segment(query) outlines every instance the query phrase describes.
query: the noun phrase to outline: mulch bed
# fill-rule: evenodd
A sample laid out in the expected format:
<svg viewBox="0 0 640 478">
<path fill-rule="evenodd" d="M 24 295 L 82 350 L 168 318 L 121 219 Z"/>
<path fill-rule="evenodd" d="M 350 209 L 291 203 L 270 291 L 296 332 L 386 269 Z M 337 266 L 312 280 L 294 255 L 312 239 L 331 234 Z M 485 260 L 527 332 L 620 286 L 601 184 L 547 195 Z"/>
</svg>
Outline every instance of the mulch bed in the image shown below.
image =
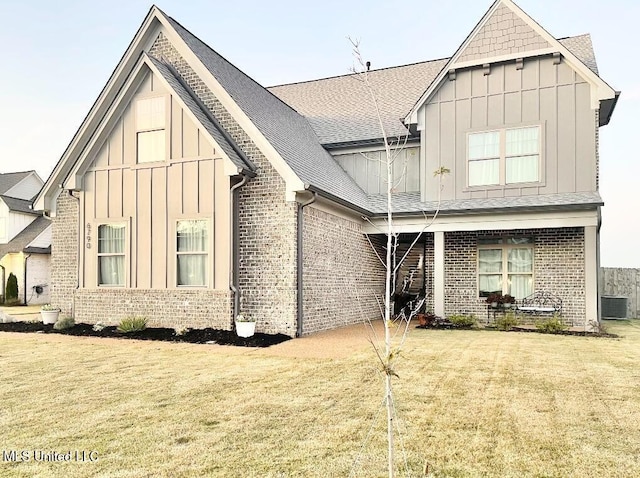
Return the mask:
<svg viewBox="0 0 640 478">
<path fill-rule="evenodd" d="M 507 332 L 520 332 L 543 333 L 555 335 L 564 335 L 575 336 L 592 337 L 615 338 L 620 338 L 620 335 L 604 332 L 591 332 L 581 331 L 563 330 L 555 332 L 547 332 L 541 331 L 535 328 L 519 327 L 513 327 Z M 422 329 L 464 329 L 468 330 L 472 327 L 457 327 L 445 319 L 426 325 L 419 325 L 415 328 Z M 499 330 L 494 327 L 489 326 L 484 328 L 492 330 Z"/>
<path fill-rule="evenodd" d="M 61 330 L 55 330 L 52 325 L 46 325 L 40 322 L 11 322 L 9 323 L 0 323 L 0 332 L 41 333 L 52 333 L 64 335 L 101 337 L 127 339 L 193 343 L 198 344 L 213 343 L 223 345 L 229 345 L 249 347 L 268 347 L 288 340 L 292 337 L 281 334 L 269 334 L 257 333 L 253 336 L 248 338 L 238 337 L 235 332 L 209 328 L 201 329 L 190 329 L 182 335 L 177 335 L 173 328 L 148 328 L 138 332 L 124 333 L 118 332 L 116 326 L 108 326 L 99 331 L 95 331 L 92 324 L 79 323 L 69 329 Z"/>
</svg>

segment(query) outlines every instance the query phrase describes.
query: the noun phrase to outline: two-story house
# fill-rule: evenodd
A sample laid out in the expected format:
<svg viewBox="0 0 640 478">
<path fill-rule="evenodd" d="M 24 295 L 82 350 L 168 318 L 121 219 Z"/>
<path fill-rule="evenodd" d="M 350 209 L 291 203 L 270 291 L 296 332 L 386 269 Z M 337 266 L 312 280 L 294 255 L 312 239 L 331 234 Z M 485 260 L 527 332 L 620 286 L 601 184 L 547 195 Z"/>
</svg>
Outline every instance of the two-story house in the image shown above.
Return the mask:
<svg viewBox="0 0 640 478">
<path fill-rule="evenodd" d="M 351 75 L 267 88 L 255 82 L 157 7 L 153 7 L 35 202 L 35 208 L 47 210 L 53 218 L 52 301 L 82 321 L 115 320 L 128 315 L 146 315 L 155 325 L 229 328 L 238 312 L 258 318 L 258 331 L 302 334 L 379 316 L 378 300 L 384 287 L 384 270 L 379 260 L 386 209 L 384 176 L 381 172 L 382 136 L 376 112 L 364 84 Z M 589 35 L 556 39 L 510 0 L 496 0 L 451 58 L 371 71 L 367 75 L 377 94 L 385 132 L 407 144 L 399 153 L 393 196 L 393 212 L 403 251 L 437 209 L 438 215 L 408 257 L 403 273 L 415 276 L 437 315 L 465 312 L 486 313 L 485 295 L 498 291 L 522 298 L 537 290 L 549 291 L 561 298 L 566 321 L 586 326 L 599 319 L 597 291 L 601 199 L 598 193 L 598 128 L 608 123 L 619 94 L 599 77 Z M 432 173 L 442 167 L 450 171 L 439 183 Z"/>
<path fill-rule="evenodd" d="M 34 170 L 24 172 L 0 173 L 0 298 L 4 301 L 6 282 L 11 272 L 16 276 L 18 283 L 18 304 L 41 304 L 49 302 L 49 271 L 51 238 L 51 221 L 32 209 L 32 201 L 43 185 L 43 181 Z"/>
</svg>

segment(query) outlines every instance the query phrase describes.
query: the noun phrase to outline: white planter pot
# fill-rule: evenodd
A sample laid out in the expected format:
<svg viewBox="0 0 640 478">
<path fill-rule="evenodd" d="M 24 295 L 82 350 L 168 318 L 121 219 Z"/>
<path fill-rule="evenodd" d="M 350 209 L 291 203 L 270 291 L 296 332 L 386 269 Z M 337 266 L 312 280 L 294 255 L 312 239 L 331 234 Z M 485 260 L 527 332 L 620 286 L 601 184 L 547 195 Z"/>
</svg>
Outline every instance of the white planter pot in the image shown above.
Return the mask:
<svg viewBox="0 0 640 478">
<path fill-rule="evenodd" d="M 236 332 L 239 337 L 250 337 L 254 335 L 255 331 L 256 322 L 239 322 L 235 321 Z"/>
<path fill-rule="evenodd" d="M 41 310 L 41 312 L 40 312 L 43 324 L 54 324 L 57 322 L 60 312 L 59 310 Z"/>
</svg>

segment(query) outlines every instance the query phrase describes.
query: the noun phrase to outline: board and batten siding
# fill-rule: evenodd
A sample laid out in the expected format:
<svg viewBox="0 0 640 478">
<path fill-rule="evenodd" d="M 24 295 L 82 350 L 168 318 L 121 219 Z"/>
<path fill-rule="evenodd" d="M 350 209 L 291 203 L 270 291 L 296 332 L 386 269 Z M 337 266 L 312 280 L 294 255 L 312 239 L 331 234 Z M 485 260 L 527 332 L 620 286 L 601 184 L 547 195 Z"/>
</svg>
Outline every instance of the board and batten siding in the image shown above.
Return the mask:
<svg viewBox="0 0 640 478">
<path fill-rule="evenodd" d="M 384 149 L 380 150 L 371 149 L 357 152 L 332 152 L 333 156 L 341 167 L 346 171 L 367 194 L 384 194 L 387 190 L 387 181 L 386 158 Z M 394 191 L 399 192 L 419 192 L 420 164 L 419 147 L 411 146 L 405 146 L 393 151 L 394 157 L 393 161 Z"/>
<path fill-rule="evenodd" d="M 464 69 L 456 72 L 453 80 L 445 78 L 441 86 L 419 112 L 424 126 L 421 137 L 422 161 L 427 166 L 422 171 L 433 171 L 443 166 L 452 171 L 443 180 L 442 200 L 484 198 L 592 191 L 597 191 L 596 148 L 596 133 L 597 123 L 596 110 L 591 109 L 590 85 L 563 60 L 556 65 L 552 56 L 524 59 L 523 67 L 518 69 L 515 61 L 491 65 L 488 75 L 483 67 Z M 524 126 L 541 125 L 541 182 L 536 184 L 476 187 L 467 189 L 467 132 L 486 129 Z M 438 191 L 437 180 L 423 172 L 422 200 L 436 200 Z"/>
<path fill-rule="evenodd" d="M 98 288 L 97 253 L 98 225 L 106 223 L 123 223 L 127 224 L 126 263 L 128 267 L 125 287 L 141 289 L 176 289 L 176 223 L 182 219 L 203 219 L 208 221 L 208 289 L 228 289 L 230 243 L 230 185 L 229 178 L 224 172 L 223 159 L 177 102 L 149 72 L 145 79 L 100 149 L 83 179 L 84 188 L 80 197 L 82 234 L 80 286 L 86 288 Z M 167 157 L 165 161 L 136 164 L 135 102 L 140 98 L 163 95 L 167 97 L 166 125 Z"/>
</svg>

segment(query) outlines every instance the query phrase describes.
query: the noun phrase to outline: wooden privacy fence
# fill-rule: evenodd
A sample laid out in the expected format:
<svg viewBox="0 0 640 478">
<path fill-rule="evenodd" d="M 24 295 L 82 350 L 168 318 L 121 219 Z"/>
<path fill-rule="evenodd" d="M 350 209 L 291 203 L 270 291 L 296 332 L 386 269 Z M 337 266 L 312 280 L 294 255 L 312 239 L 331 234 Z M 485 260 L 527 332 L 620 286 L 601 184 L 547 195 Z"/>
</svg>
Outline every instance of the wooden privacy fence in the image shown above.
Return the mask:
<svg viewBox="0 0 640 478">
<path fill-rule="evenodd" d="M 640 269 L 628 268 L 601 268 L 601 277 L 602 275 L 600 295 L 604 296 L 627 297 L 627 318 L 640 318 Z"/>
</svg>

